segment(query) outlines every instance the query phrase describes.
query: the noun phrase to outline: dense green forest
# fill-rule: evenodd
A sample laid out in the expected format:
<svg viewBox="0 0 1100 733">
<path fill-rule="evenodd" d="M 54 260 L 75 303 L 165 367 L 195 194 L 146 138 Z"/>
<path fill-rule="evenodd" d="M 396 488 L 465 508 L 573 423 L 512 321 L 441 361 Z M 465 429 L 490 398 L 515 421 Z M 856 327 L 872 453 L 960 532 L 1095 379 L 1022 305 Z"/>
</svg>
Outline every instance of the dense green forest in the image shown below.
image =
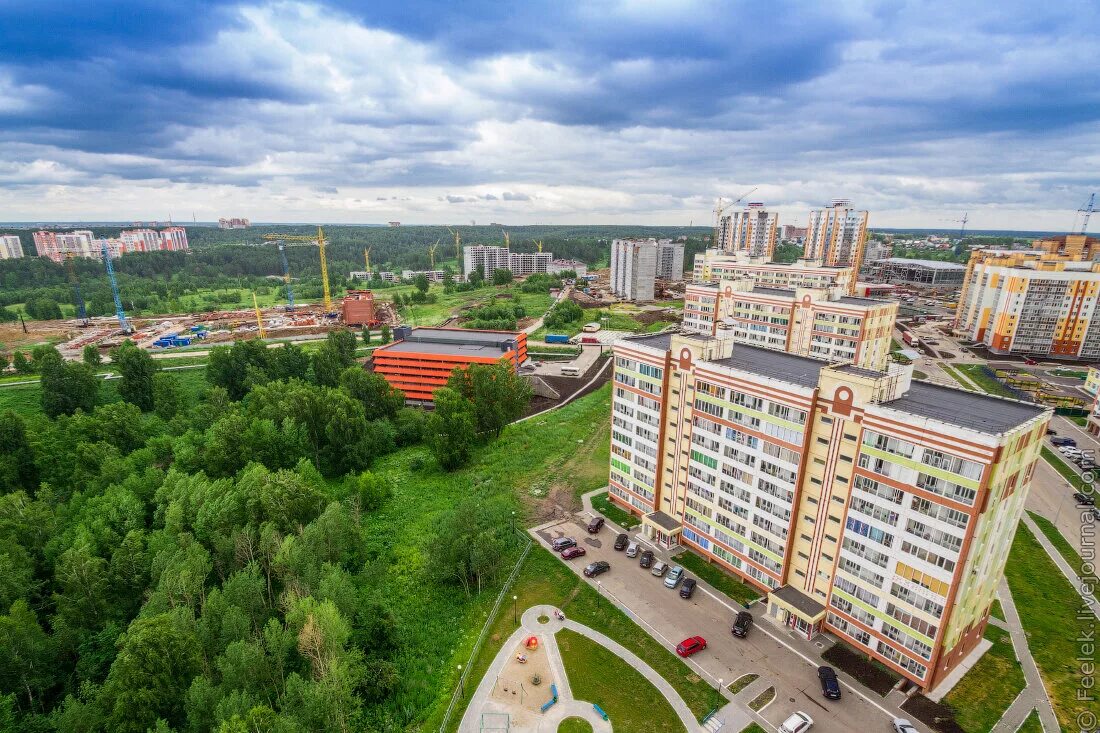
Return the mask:
<svg viewBox="0 0 1100 733">
<path fill-rule="evenodd" d="M 0 416 L 0 731 L 169 731 L 388 731 L 404 729 L 432 713 L 447 691 L 449 662 L 465 625 L 446 622 L 480 609 L 480 590 L 495 583 L 516 552 L 507 517 L 516 509 L 512 485 L 457 475 L 521 413 L 531 396 L 525 382 L 504 366 L 470 368 L 438 391 L 435 413 L 404 407 L 403 395 L 354 362 L 355 337 L 340 331 L 312 354 L 293 346 L 268 350 L 261 341 L 242 342 L 212 350 L 202 399 L 189 402 L 143 350 L 125 344 L 113 353 L 122 401 L 104 403 L 89 364 L 64 362 L 51 346 L 36 349 L 33 368 L 41 375 L 43 416 Z"/>
<path fill-rule="evenodd" d="M 249 289 L 264 297 L 279 290 L 283 266 L 276 245 L 262 243 L 264 233 L 316 234 L 316 226 L 259 226 L 246 230 L 222 230 L 210 227 L 187 227 L 192 252 L 132 253 L 114 260 L 124 307 L 136 314 L 181 312 L 185 295 L 199 298 L 196 311 L 250 305 Z M 364 268 L 364 250 L 370 247 L 372 268 L 382 270 L 429 269 L 428 247 L 439 241 L 435 264 L 444 269 L 458 271 L 453 238 L 446 227 L 373 227 L 325 226 L 329 272 L 335 291 L 363 284 L 348 280 L 348 273 Z M 694 254 L 702 250 L 705 228 L 611 226 L 607 227 L 534 226 L 508 228 L 514 251 L 536 251 L 536 239 L 558 258 L 577 259 L 594 266 L 608 263 L 611 238 L 628 236 L 688 237 L 684 265 L 690 268 Z M 65 267 L 36 256 L 0 261 L 0 319 L 14 320 L 14 311 L 2 307 L 23 304 L 27 316 L 33 318 L 57 317 L 56 304 L 74 304 L 75 298 Z M 72 263 L 89 315 L 111 315 L 114 311 L 111 291 L 102 263 L 79 258 Z M 319 256 L 314 246 L 292 246 L 285 249 L 297 299 L 314 300 L 321 296 Z M 462 243 L 502 244 L 500 227 L 457 227 Z M 21 231 L 25 252 L 35 252 L 30 231 Z M 117 236 L 119 229 L 93 229 L 97 236 Z"/>
</svg>

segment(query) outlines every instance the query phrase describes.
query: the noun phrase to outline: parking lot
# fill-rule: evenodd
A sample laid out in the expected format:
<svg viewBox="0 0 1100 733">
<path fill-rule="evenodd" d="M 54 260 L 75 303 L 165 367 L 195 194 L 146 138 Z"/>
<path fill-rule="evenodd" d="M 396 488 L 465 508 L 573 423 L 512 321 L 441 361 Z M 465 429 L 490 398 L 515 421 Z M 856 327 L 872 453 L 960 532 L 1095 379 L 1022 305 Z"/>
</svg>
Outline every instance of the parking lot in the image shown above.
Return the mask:
<svg viewBox="0 0 1100 733">
<path fill-rule="evenodd" d="M 681 599 L 677 590 L 666 589 L 662 579 L 639 566 L 639 558 L 631 558 L 612 548 L 619 529 L 609 522 L 597 535 L 589 535 L 581 522 L 588 520 L 584 516 L 540 528 L 533 534 L 547 549 L 555 537 L 572 536 L 587 554 L 565 562 L 579 574 L 588 563 L 605 560 L 612 568 L 589 582 L 605 597 L 615 601 L 645 630 L 672 650 L 679 641 L 698 634 L 706 639 L 708 647 L 685 661 L 714 686 L 720 678 L 725 686 L 745 673 L 757 673 L 776 688 L 776 699 L 760 713 L 773 730 L 793 711 L 802 709 L 815 720 L 814 730 L 847 732 L 871 725 L 871 730 L 888 730 L 893 715 L 910 716 L 895 710 L 874 693 L 855 694 L 852 680 L 839 671 L 844 697 L 839 702 L 823 699 L 817 676 L 818 656 L 827 646 L 826 636 L 809 642 L 763 617 L 761 609 L 752 609 L 756 621 L 747 638 L 739 640 L 730 633 L 730 625 L 740 605 L 701 582 L 690 600 Z M 646 543 L 639 548 L 653 550 L 656 558 L 675 564 L 675 560 Z"/>
</svg>

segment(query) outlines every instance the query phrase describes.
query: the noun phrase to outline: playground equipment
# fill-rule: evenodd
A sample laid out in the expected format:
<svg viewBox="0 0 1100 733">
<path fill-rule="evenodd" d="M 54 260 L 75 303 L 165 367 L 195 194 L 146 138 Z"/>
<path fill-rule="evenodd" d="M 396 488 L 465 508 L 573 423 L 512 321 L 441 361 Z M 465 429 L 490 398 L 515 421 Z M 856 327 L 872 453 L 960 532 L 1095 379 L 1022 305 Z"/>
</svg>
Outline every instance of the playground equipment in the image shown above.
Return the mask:
<svg viewBox="0 0 1100 733">
<path fill-rule="evenodd" d="M 525 644 L 526 648 L 530 650 L 537 650 L 539 645 L 538 640 L 536 636 L 531 636 L 526 639 Z"/>
</svg>

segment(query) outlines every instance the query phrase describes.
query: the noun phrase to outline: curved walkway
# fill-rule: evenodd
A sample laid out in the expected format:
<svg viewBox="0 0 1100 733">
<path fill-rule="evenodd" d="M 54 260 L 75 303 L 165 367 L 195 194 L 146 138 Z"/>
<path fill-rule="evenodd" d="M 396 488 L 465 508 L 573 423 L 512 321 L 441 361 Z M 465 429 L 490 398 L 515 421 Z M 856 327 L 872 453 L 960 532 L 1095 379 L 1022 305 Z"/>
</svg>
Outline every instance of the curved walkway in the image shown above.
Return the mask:
<svg viewBox="0 0 1100 733">
<path fill-rule="evenodd" d="M 555 733 L 563 720 L 570 717 L 582 718 L 592 725 L 594 733 L 611 733 L 614 726 L 596 713 L 592 703 L 576 700 L 572 692 L 555 636 L 563 627 L 599 643 L 614 653 L 644 676 L 668 701 L 687 730 L 696 733 L 704 730 L 678 693 L 661 675 L 635 654 L 607 636 L 584 625 L 571 620 L 560 621 L 555 616 L 557 609 L 549 604 L 529 607 L 522 615 L 520 626 L 504 643 L 480 682 L 465 711 L 459 726 L 460 733 L 480 733 L 482 713 L 507 713 L 508 706 L 490 699 L 501 673 L 512 658 L 512 653 L 525 637 L 536 635 L 545 650 L 558 695 L 558 702 L 538 717 L 533 725 L 513 723 L 512 730 L 536 733 Z"/>
</svg>

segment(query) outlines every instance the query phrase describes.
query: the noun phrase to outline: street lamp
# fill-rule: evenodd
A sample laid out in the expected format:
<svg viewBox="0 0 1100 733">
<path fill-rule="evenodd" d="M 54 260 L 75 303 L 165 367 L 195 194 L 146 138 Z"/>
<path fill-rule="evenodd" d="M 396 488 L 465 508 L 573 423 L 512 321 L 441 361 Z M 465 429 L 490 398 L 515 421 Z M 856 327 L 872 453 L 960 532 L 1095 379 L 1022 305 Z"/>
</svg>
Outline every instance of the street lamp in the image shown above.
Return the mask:
<svg viewBox="0 0 1100 733">
<path fill-rule="evenodd" d="M 716 697 L 714 706 L 717 710 L 717 708 L 720 703 L 721 694 L 721 690 L 723 686 L 723 679 L 718 677 L 718 684 L 716 688 Z"/>
<path fill-rule="evenodd" d="M 597 602 L 597 607 L 600 608 L 600 599 L 602 595 L 602 581 L 597 581 L 597 589 L 598 593 Z"/>
<path fill-rule="evenodd" d="M 463 666 L 461 663 L 457 665 L 457 668 L 460 680 L 460 696 L 463 697 L 465 696 L 464 687 L 464 679 L 462 676 L 462 672 Z"/>
<path fill-rule="evenodd" d="M 516 512 L 513 510 L 511 513 L 511 531 L 514 535 L 515 529 L 514 525 L 515 521 L 515 516 Z"/>
<path fill-rule="evenodd" d="M 518 600 L 518 596 L 514 594 L 513 598 L 514 606 L 514 623 L 518 624 L 518 605 L 517 607 Z"/>
</svg>

